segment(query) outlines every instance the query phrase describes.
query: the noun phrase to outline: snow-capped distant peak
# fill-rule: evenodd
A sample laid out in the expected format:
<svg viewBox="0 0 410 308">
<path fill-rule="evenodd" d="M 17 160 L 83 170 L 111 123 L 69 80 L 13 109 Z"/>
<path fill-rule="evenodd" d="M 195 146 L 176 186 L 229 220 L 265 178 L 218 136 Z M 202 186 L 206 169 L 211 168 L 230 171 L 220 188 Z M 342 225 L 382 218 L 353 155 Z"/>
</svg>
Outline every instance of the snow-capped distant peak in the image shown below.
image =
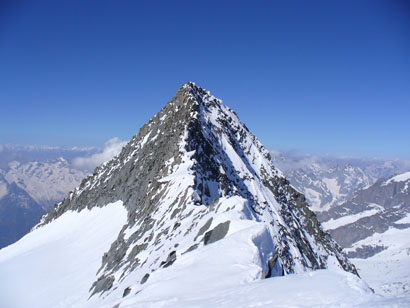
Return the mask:
<svg viewBox="0 0 410 308">
<path fill-rule="evenodd" d="M 24 163 L 17 162 L 17 161 L 9 163 L 9 168 L 4 176 L 8 183 L 15 183 L 20 188 L 24 190 L 37 202 L 46 210 L 49 210 L 55 203 L 60 201 L 66 196 L 67 192 L 78 186 L 83 178 L 87 176 L 87 172 L 78 169 L 72 168 L 64 158 L 61 157 L 55 160 L 42 162 L 35 161 Z"/>
</svg>

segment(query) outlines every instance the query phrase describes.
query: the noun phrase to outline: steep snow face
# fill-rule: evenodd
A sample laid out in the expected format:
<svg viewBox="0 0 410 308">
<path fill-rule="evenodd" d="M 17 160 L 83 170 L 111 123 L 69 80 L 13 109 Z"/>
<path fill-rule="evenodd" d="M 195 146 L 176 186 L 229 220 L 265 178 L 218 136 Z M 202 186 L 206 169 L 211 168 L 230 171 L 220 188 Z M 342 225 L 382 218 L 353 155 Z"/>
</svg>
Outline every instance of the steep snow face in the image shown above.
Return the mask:
<svg viewBox="0 0 410 308">
<path fill-rule="evenodd" d="M 140 130 L 115 158 L 95 169 L 94 174 L 84 180 L 78 188 L 43 217 L 35 232 L 54 223 L 70 211 L 82 211 L 105 206 L 120 199 L 127 210 L 127 220 L 115 240 L 104 254 L 95 280 L 88 287 L 91 297 L 89 304 L 99 307 L 106 302 L 120 302 L 124 296 L 148 293 L 152 283 L 167 280 L 170 268 L 175 268 L 174 275 L 181 286 L 194 285 L 211 285 L 222 277 L 231 277 L 220 284 L 233 287 L 262 278 L 298 273 L 332 266 L 355 272 L 355 268 L 347 259 L 337 244 L 321 228 L 314 214 L 310 211 L 303 195 L 297 192 L 272 164 L 269 153 L 239 120 L 236 114 L 219 100 L 191 82 L 181 88 L 170 102 Z"/>
<path fill-rule="evenodd" d="M 81 181 L 88 173 L 77 169 L 71 168 L 67 161 L 62 158 L 60 158 L 54 161 L 40 162 L 28 162 L 22 164 L 16 161 L 9 163 L 9 169 L 5 175 L 6 180 L 10 183 L 14 182 L 22 189 L 29 193 L 30 196 L 46 210 L 48 210 L 57 202 L 61 201 L 66 195 L 68 191 L 72 190 L 79 185 Z"/>
<path fill-rule="evenodd" d="M 79 213 L 68 211 L 51 223 L 28 234 L 15 244 L 0 250 L 0 287 L 2 291 L 0 298 L 0 307 L 7 307 L 22 308 L 29 307 L 37 308 L 50 307 L 72 307 L 77 303 L 86 301 L 89 295 L 88 291 L 90 286 L 96 277 L 96 273 L 101 263 L 101 257 L 115 239 L 119 231 L 125 222 L 127 212 L 120 201 L 102 207 L 89 210 L 84 210 Z"/>
</svg>

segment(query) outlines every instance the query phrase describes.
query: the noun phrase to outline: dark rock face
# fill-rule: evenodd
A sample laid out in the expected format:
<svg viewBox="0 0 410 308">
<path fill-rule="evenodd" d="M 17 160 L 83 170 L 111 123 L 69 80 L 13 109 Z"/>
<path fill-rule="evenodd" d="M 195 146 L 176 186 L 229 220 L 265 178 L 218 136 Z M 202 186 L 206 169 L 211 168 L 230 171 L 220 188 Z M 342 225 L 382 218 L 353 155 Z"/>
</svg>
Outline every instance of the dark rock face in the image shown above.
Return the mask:
<svg viewBox="0 0 410 308">
<path fill-rule="evenodd" d="M 176 251 L 172 251 L 168 256 L 166 260 L 162 262 L 161 262 L 160 266 L 167 267 L 173 264 L 176 260 Z"/>
<path fill-rule="evenodd" d="M 226 221 L 226 222 L 218 224 L 215 228 L 205 233 L 204 240 L 204 244 L 207 245 L 215 242 L 225 237 L 229 230 L 229 227 L 230 221 Z"/>
<path fill-rule="evenodd" d="M 143 284 L 147 281 L 150 275 L 147 273 L 146 273 L 141 280 L 141 282 L 139 283 Z"/>
<path fill-rule="evenodd" d="M 0 248 L 7 246 L 18 240 L 26 234 L 39 220 L 44 213 L 44 211 L 39 204 L 34 201 L 25 191 L 21 189 L 14 183 L 10 184 L 5 184 L 7 187 L 7 194 L 0 199 Z"/>
<path fill-rule="evenodd" d="M 129 288 L 128 286 L 125 290 L 124 288 L 123 297 L 126 297 L 129 293 L 130 295 L 131 290 L 130 286 Z"/>
<path fill-rule="evenodd" d="M 329 234 L 323 231 L 314 213 L 310 210 L 303 195 L 294 190 L 289 183 L 272 164 L 269 153 L 239 120 L 234 112 L 204 90 L 189 82 L 179 90 L 174 98 L 133 137 L 120 154 L 109 162 L 95 169 L 93 175 L 85 179 L 77 190 L 58 205 L 43 218 L 39 226 L 50 222 L 69 210 L 80 210 L 121 200 L 128 211 L 128 221 L 103 257 L 98 279 L 91 288 L 93 294 L 110 290 L 116 283 L 114 276 L 120 271 L 120 280 L 133 271 L 137 271 L 143 285 L 151 273 L 161 267 L 171 266 L 180 256 L 202 245 L 210 245 L 228 235 L 231 220 L 216 225 L 215 219 L 222 211 L 223 203 L 230 199 L 238 200 L 243 203 L 243 216 L 265 224 L 271 241 L 274 245 L 274 251 L 263 257 L 271 272 L 282 274 L 294 273 L 300 267 L 313 269 L 326 268 L 328 256 L 334 256 L 345 270 L 356 273 L 355 269 Z M 236 203 L 224 209 L 223 213 L 235 210 Z M 269 265 L 269 261 L 276 255 L 275 262 Z"/>
<path fill-rule="evenodd" d="M 90 290 L 91 292 L 92 290 L 91 296 L 97 293 L 101 292 L 105 290 L 109 290 L 112 286 L 114 281 L 115 280 L 113 276 L 110 276 L 106 277 L 101 277 L 95 282 L 93 284 Z"/>
<path fill-rule="evenodd" d="M 204 234 L 210 227 L 212 223 L 213 218 L 210 218 L 199 230 L 199 231 L 195 238 L 196 239 Z"/>
<path fill-rule="evenodd" d="M 348 252 L 347 254 L 349 258 L 360 258 L 365 259 L 371 257 L 380 252 L 386 249 L 387 248 L 381 245 L 374 246 L 366 245 L 356 249 L 355 251 Z"/>
</svg>

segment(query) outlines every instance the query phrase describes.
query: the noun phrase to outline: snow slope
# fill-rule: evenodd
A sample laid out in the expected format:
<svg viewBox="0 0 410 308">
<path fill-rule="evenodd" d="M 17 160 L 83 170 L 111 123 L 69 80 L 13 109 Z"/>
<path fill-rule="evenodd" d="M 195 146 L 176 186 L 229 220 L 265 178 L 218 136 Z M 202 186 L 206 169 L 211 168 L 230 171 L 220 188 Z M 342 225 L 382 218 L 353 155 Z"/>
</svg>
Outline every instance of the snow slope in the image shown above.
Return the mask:
<svg viewBox="0 0 410 308">
<path fill-rule="evenodd" d="M 2 293 L 0 300 L 0 307 L 27 308 L 59 307 L 96 308 L 150 308 L 165 307 L 169 308 L 208 307 L 355 307 L 408 307 L 410 301 L 404 298 L 383 298 L 372 293 L 365 283 L 356 276 L 336 268 L 261 280 L 255 280 L 260 274 L 258 246 L 264 248 L 266 252 L 270 250 L 268 243 L 270 239 L 262 223 L 243 220 L 224 239 L 185 254 L 176 260 L 172 266 L 162 268 L 152 273 L 146 283 L 142 285 L 135 278 L 135 273 L 124 279 L 110 295 L 93 296 L 89 301 L 88 288 L 97 276 L 101 256 L 108 248 L 126 219 L 126 211 L 120 201 L 101 208 L 86 209 L 80 212 L 67 212 L 53 222 L 30 233 L 17 243 L 0 251 L 0 286 Z M 123 297 L 126 288 L 130 288 L 130 294 Z M 240 200 L 232 200 L 232 204 Z"/>
<path fill-rule="evenodd" d="M 95 279 L 97 271 L 101 263 L 101 257 L 116 237 L 120 229 L 126 221 L 126 211 L 120 200 L 101 208 L 95 207 L 91 210 L 84 210 L 80 212 L 67 212 L 53 222 L 28 234 L 16 243 L 0 250 L 0 307 L 24 308 L 29 307 L 35 308 L 54 307 L 71 307 L 80 299 L 84 301 L 88 298 L 88 289 Z"/>
<path fill-rule="evenodd" d="M 403 295 L 407 296 L 410 302 L 410 228 L 402 229 L 392 227 L 383 233 L 377 233 L 372 236 L 358 242 L 345 251 L 353 250 L 365 246 L 383 246 L 384 250 L 366 259 L 359 258 L 351 259 L 357 266 L 360 274 L 363 279 L 367 281 L 370 285 L 377 293 L 384 294 L 388 296 L 394 296 Z M 405 219 L 398 221 L 401 223 L 409 222 L 410 214 Z"/>
<path fill-rule="evenodd" d="M 124 308 L 155 308 L 159 307 L 174 308 L 211 307 L 226 308 L 272 307 L 279 308 L 327 308 L 331 307 L 368 308 L 406 308 L 410 306 L 410 301 L 404 298 L 386 298 L 373 294 L 363 281 L 352 274 L 329 270 L 321 270 L 309 273 L 297 274 L 233 285 L 228 287 L 220 283 L 220 278 L 209 285 L 203 285 L 189 284 L 189 278 L 196 269 L 192 268 L 187 278 L 187 283 L 183 284 L 173 277 L 164 283 L 152 284 L 150 288 L 136 296 L 124 299 L 117 307 L 118 302 L 113 301 L 100 306 L 92 307 L 109 308 L 115 307 Z M 222 276 L 222 282 L 230 278 Z"/>
</svg>

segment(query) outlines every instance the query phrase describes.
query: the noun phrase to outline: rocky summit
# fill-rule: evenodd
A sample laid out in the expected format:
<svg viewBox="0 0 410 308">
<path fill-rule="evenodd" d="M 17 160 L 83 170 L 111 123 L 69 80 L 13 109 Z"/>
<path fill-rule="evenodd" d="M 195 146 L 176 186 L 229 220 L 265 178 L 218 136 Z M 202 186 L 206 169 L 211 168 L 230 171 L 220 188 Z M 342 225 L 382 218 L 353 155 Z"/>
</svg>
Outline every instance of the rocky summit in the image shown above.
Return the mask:
<svg viewBox="0 0 410 308">
<path fill-rule="evenodd" d="M 181 87 L 169 103 L 157 114 L 145 124 L 116 157 L 95 169 L 93 174 L 82 181 L 81 185 L 47 214 L 27 237 L 26 241 L 48 228 L 59 224 L 70 215 L 84 215 L 115 206 L 125 207 L 126 216 L 115 236 L 101 255 L 91 281 L 87 288 L 87 303 L 109 300 L 114 303 L 130 296 L 142 296 L 152 283 L 165 281 L 189 268 L 189 274 L 178 280 L 179 288 L 194 284 L 208 287 L 220 279 L 229 284 L 239 284 L 269 277 L 285 275 L 330 267 L 336 267 L 356 274 L 356 270 L 329 234 L 323 231 L 315 215 L 309 208 L 304 196 L 293 188 L 278 169 L 273 166 L 269 153 L 258 140 L 239 119 L 235 112 L 208 92 L 193 83 L 189 82 Z M 92 228 L 91 222 L 86 229 Z"/>
</svg>

